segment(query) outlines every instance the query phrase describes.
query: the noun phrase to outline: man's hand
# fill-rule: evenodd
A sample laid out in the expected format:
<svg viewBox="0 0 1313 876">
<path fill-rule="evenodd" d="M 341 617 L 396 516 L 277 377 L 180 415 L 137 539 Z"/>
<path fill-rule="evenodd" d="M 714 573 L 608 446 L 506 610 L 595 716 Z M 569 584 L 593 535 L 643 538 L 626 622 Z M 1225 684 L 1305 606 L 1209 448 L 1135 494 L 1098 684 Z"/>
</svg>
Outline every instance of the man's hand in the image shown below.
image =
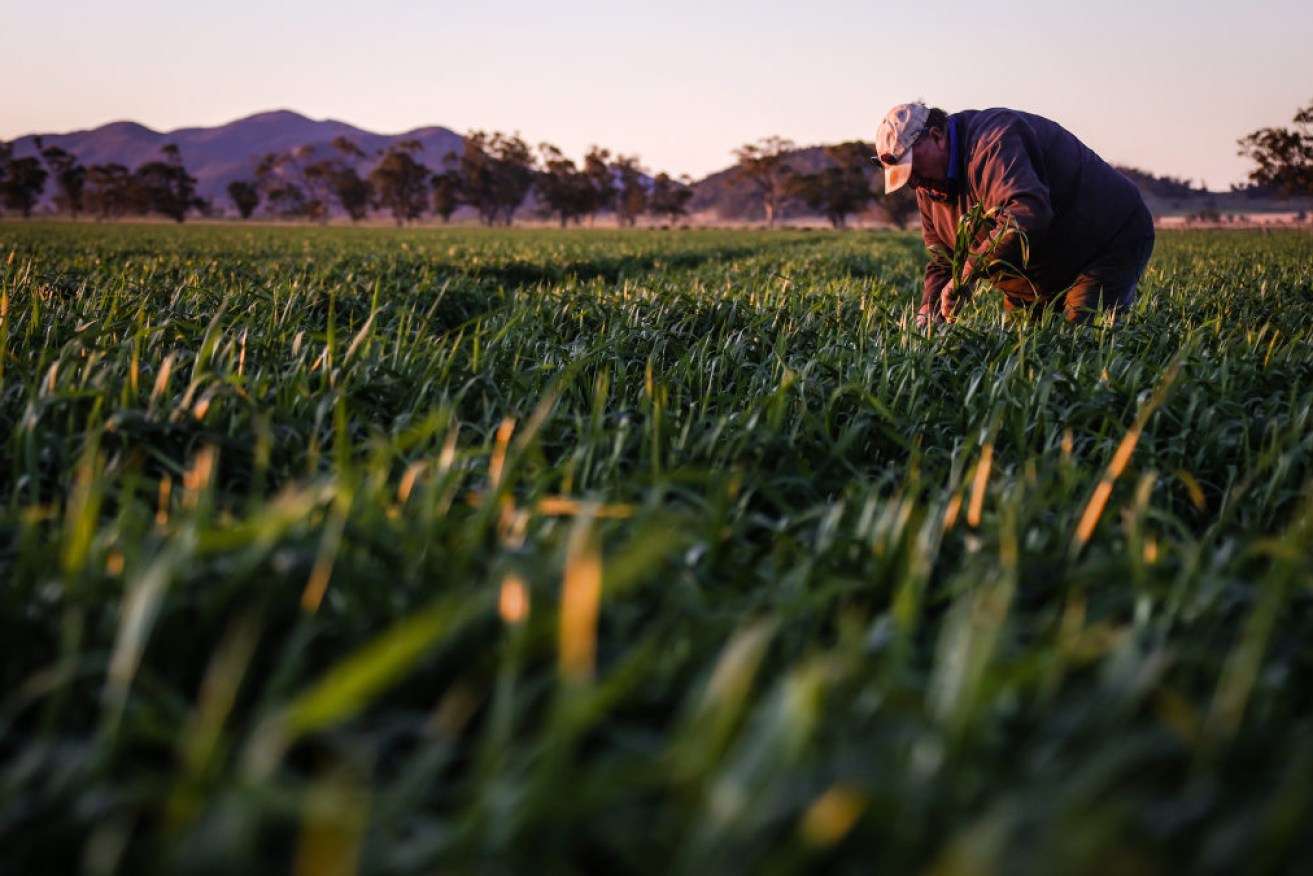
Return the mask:
<svg viewBox="0 0 1313 876">
<path fill-rule="evenodd" d="M 961 306 L 963 297 L 959 294 L 953 281 L 951 280 L 942 287 L 940 295 L 940 314 L 946 321 L 951 322 L 955 321 L 956 315 Z"/>
<path fill-rule="evenodd" d="M 921 306 L 917 312 L 915 319 L 916 328 L 920 331 L 925 331 L 929 328 L 929 324 L 931 319 L 931 310 L 929 304 Z"/>
</svg>

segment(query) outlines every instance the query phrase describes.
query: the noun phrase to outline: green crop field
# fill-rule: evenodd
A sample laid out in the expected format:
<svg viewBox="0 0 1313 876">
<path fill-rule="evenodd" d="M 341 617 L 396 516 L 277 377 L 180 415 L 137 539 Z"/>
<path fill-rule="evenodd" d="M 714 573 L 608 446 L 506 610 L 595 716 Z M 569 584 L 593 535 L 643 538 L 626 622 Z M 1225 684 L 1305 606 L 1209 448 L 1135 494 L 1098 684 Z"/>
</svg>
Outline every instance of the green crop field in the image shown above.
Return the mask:
<svg viewBox="0 0 1313 876">
<path fill-rule="evenodd" d="M 1162 235 L 1133 314 L 1114 328 L 1015 323 L 988 297 L 931 338 L 910 329 L 924 255 L 917 235 L 888 233 L 181 227 L 3 223 L 0 238 L 0 873 L 772 873 L 1097 874 L 1310 872 L 1313 847 L 1313 235 L 1202 231 Z"/>
</svg>

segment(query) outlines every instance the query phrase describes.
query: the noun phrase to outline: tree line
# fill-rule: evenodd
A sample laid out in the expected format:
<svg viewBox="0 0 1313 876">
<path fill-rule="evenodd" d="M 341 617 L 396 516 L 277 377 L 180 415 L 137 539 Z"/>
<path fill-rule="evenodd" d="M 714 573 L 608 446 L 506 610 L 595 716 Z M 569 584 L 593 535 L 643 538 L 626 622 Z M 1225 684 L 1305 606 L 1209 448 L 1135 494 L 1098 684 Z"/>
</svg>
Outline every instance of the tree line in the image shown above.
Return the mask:
<svg viewBox="0 0 1313 876">
<path fill-rule="evenodd" d="M 84 213 L 106 218 L 157 213 L 181 222 L 189 211 L 206 209 L 208 205 L 196 195 L 196 179 L 185 170 L 179 148 L 171 143 L 161 148 L 159 156 L 143 163 L 133 171 L 118 163 L 84 166 L 72 154 L 58 146 L 46 146 L 36 138 L 37 155 L 14 158 L 12 144 L 0 142 L 0 206 L 28 218 L 43 194 L 48 180 L 53 180 L 55 187 L 53 199 L 55 208 L 76 218 Z"/>
<path fill-rule="evenodd" d="M 594 145 L 578 164 L 553 144 L 543 142 L 533 149 L 517 135 L 474 131 L 463 138 L 461 150 L 448 152 L 435 169 L 421 162 L 422 145 L 416 140 L 399 141 L 372 157 L 346 136 L 336 137 L 327 147 L 307 145 L 258 157 L 249 178 L 230 181 L 225 192 L 241 219 L 262 215 L 324 223 L 335 213 L 358 223 L 373 211 L 384 211 L 400 226 L 433 214 L 447 223 L 462 206 L 470 209 L 485 225 L 511 225 L 532 194 L 540 214 L 555 218 L 561 226 L 594 222 L 600 214 L 611 214 L 620 226 L 634 226 L 644 214 L 675 224 L 687 216 L 694 193 L 688 179 L 647 173 L 638 156 L 618 154 Z M 37 138 L 38 155 L 14 158 L 12 144 L 0 143 L 0 206 L 29 218 L 50 182 L 54 182 L 53 207 L 76 218 L 85 214 L 104 219 L 157 214 L 182 222 L 190 213 L 213 214 L 216 206 L 196 194 L 197 179 L 185 168 L 179 146 L 170 144 L 134 170 L 116 163 L 85 166 L 60 146 L 44 146 Z M 872 187 L 873 149 L 857 141 L 824 149 L 831 166 L 811 174 L 791 168 L 788 156 L 797 149 L 791 141 L 772 137 L 739 148 L 732 184 L 760 199 L 771 227 L 788 206 L 802 205 L 825 216 L 838 229 L 878 197 Z M 915 199 L 906 193 L 883 203 L 887 215 L 902 228 L 916 214 Z"/>
<path fill-rule="evenodd" d="M 382 151 L 372 169 L 364 171 L 368 158 L 349 138 L 336 137 L 326 155 L 309 145 L 263 156 L 258 162 L 252 178 L 230 182 L 227 191 L 242 218 L 249 218 L 263 205 L 267 214 L 324 222 L 335 209 L 357 222 L 372 208 L 386 211 L 399 226 L 432 214 L 447 222 L 460 207 L 470 207 L 485 225 L 510 225 L 532 193 L 542 214 L 557 218 L 562 226 L 594 220 L 599 213 L 613 213 L 621 225 L 633 226 L 645 212 L 675 222 L 685 215 L 693 192 L 687 180 L 675 180 L 664 172 L 649 178 L 636 156 L 616 155 L 594 145 L 579 166 L 553 144 L 541 143 L 535 151 L 517 135 L 474 131 L 464 138 L 461 150 L 447 152 L 436 169 L 420 161 L 421 144 L 415 140 L 401 141 Z"/>
<path fill-rule="evenodd" d="M 638 158 L 593 146 L 578 164 L 549 142 L 532 148 L 517 135 L 471 131 L 459 151 L 449 151 L 434 169 L 421 162 L 422 145 L 416 140 L 399 141 L 371 158 L 349 138 L 338 136 L 328 147 L 304 146 L 263 155 L 255 163 L 251 178 L 229 182 L 226 193 L 241 218 L 250 219 L 260 208 L 269 216 L 324 222 L 336 211 L 357 222 L 374 210 L 386 211 L 399 226 L 433 214 L 446 223 L 462 206 L 471 209 L 485 225 L 510 225 L 532 194 L 541 214 L 556 218 L 561 225 L 593 223 L 599 214 L 612 213 L 620 226 L 632 226 L 646 213 L 674 224 L 687 215 L 694 193 L 689 180 L 660 173 L 650 177 Z M 15 158 L 13 144 L 0 141 L 0 207 L 29 218 L 51 181 L 54 208 L 75 218 L 85 213 L 103 219 L 155 213 L 182 222 L 190 212 L 214 213 L 214 205 L 196 194 L 197 180 L 186 170 L 179 147 L 171 143 L 133 170 L 116 162 L 85 167 L 74 154 L 36 138 L 37 155 Z M 810 171 L 795 166 L 800 151 L 792 141 L 774 135 L 733 150 L 737 161 L 729 181 L 758 202 L 768 226 L 773 228 L 788 207 L 802 206 L 840 228 L 874 203 L 894 225 L 905 228 L 918 213 L 914 195 L 906 190 L 884 196 L 872 145 L 855 140 L 823 148 L 824 166 Z M 1293 128 L 1262 128 L 1239 140 L 1240 152 L 1257 165 L 1249 175 L 1254 184 L 1287 196 L 1313 193 L 1313 105 L 1296 112 Z M 1188 183 L 1169 178 L 1165 181 L 1189 190 Z"/>
<path fill-rule="evenodd" d="M 323 222 L 338 211 L 357 223 L 374 210 L 386 211 L 400 226 L 432 213 L 447 222 L 460 206 L 470 207 L 487 225 L 510 225 L 532 192 L 545 215 L 558 217 L 562 226 L 612 212 L 621 225 L 632 226 L 646 213 L 674 222 L 685 216 L 693 193 L 687 178 L 676 180 L 664 172 L 649 178 L 637 156 L 617 155 L 593 146 L 580 167 L 552 144 L 542 143 L 535 152 L 518 136 L 476 131 L 465 137 L 461 151 L 448 153 L 435 170 L 418 159 L 423 146 L 416 140 L 399 141 L 372 158 L 347 137 L 339 136 L 325 149 L 309 145 L 263 154 L 255 163 L 251 178 L 230 181 L 226 194 L 240 217 L 248 220 L 261 208 L 266 215 Z M 46 146 L 36 138 L 37 155 L 15 157 L 13 144 L 0 141 L 0 207 L 29 218 L 52 180 L 54 209 L 71 216 L 90 215 L 103 219 L 158 214 L 182 223 L 189 213 L 212 214 L 216 206 L 196 194 L 197 179 L 186 170 L 179 147 L 172 143 L 134 170 L 116 162 L 86 166 L 60 146 Z"/>
<path fill-rule="evenodd" d="M 632 226 L 646 213 L 674 224 L 687 215 L 694 192 L 687 178 L 676 180 L 664 172 L 650 177 L 638 158 L 593 146 L 578 164 L 553 144 L 542 143 L 534 150 L 518 136 L 475 131 L 465 136 L 461 150 L 448 152 L 435 170 L 417 160 L 422 146 L 415 140 L 399 142 L 384 151 L 371 171 L 363 173 L 364 154 L 345 137 L 333 140 L 329 155 L 308 146 L 262 157 L 252 179 L 230 182 L 227 192 L 243 218 L 249 218 L 262 206 L 271 215 L 325 221 L 335 209 L 358 221 L 370 206 L 388 211 L 399 226 L 431 214 L 447 222 L 460 207 L 470 208 L 486 226 L 510 225 L 531 194 L 541 214 L 555 218 L 561 226 L 594 222 L 598 214 L 612 214 L 620 226 Z M 773 136 L 737 149 L 732 184 L 760 199 L 769 226 L 773 227 L 787 207 L 801 205 L 826 217 L 838 229 L 878 200 L 889 219 L 904 228 L 917 213 L 915 198 L 909 191 L 885 197 L 872 188 L 875 152 L 868 143 L 851 142 L 823 148 L 828 166 L 814 173 L 793 168 L 789 158 L 798 150 L 792 141 Z"/>
</svg>

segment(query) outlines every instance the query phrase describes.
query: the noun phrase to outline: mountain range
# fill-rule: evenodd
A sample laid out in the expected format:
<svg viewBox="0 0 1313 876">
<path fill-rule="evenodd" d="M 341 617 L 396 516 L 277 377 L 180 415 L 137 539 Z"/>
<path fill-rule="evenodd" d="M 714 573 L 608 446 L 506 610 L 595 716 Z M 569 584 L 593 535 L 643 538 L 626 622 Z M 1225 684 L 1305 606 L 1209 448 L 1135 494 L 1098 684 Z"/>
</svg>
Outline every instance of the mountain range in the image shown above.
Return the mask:
<svg viewBox="0 0 1313 876">
<path fill-rule="evenodd" d="M 253 179 L 256 162 L 264 155 L 308 145 L 325 151 L 337 136 L 345 136 L 371 157 L 398 142 L 415 139 L 423 147 L 415 159 L 436 169 L 449 151 L 460 151 L 464 138 L 446 128 L 431 126 L 393 135 L 377 134 L 337 120 L 313 120 L 288 109 L 256 114 L 218 127 L 196 127 L 160 132 L 134 122 L 118 121 L 93 129 L 61 134 L 29 135 L 13 140 L 15 157 L 36 154 L 38 138 L 44 147 L 58 146 L 74 155 L 86 167 L 117 162 L 131 169 L 158 157 L 161 146 L 177 144 L 185 167 L 197 180 L 197 193 L 219 205 L 229 205 L 225 187 L 235 179 Z"/>
</svg>

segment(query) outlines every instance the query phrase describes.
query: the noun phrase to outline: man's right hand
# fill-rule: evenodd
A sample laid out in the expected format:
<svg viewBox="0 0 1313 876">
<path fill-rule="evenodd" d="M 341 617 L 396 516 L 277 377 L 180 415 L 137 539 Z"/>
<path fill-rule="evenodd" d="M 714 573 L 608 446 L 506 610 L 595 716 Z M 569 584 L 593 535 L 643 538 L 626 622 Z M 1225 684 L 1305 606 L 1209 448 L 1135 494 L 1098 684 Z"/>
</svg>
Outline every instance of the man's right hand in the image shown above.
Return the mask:
<svg viewBox="0 0 1313 876">
<path fill-rule="evenodd" d="M 958 294 L 955 284 L 951 279 L 942 289 L 940 295 L 940 314 L 946 322 L 955 322 L 955 314 L 960 309 L 962 302 L 962 296 Z"/>
</svg>

